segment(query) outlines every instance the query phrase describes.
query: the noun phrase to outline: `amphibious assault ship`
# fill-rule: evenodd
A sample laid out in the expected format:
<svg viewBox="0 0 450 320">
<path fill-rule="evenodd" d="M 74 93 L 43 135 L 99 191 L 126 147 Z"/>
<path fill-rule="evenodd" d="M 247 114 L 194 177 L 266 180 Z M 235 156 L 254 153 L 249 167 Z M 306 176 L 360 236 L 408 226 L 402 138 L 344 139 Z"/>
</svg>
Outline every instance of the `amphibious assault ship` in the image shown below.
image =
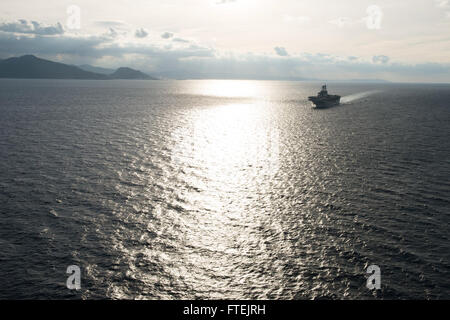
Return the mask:
<svg viewBox="0 0 450 320">
<path fill-rule="evenodd" d="M 340 104 L 340 100 L 341 96 L 337 95 L 329 95 L 327 91 L 326 85 L 323 85 L 321 90 L 318 94 L 317 96 L 309 96 L 308 100 L 313 102 L 315 106 L 315 108 L 326 108 Z"/>
</svg>

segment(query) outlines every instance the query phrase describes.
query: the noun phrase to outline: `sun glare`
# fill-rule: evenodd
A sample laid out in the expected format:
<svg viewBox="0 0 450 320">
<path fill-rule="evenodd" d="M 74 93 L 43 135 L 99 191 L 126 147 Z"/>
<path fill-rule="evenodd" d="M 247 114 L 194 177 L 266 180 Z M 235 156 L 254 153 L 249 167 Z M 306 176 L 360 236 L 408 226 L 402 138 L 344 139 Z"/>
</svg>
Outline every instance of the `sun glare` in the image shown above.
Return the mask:
<svg viewBox="0 0 450 320">
<path fill-rule="evenodd" d="M 195 87 L 196 94 L 211 96 L 227 97 L 232 98 L 240 97 L 247 98 L 252 98 L 256 97 L 261 96 L 262 92 L 261 88 L 256 81 L 249 81 L 243 80 L 239 81 L 235 80 L 209 80 L 205 81 L 198 82 L 196 89 Z"/>
</svg>

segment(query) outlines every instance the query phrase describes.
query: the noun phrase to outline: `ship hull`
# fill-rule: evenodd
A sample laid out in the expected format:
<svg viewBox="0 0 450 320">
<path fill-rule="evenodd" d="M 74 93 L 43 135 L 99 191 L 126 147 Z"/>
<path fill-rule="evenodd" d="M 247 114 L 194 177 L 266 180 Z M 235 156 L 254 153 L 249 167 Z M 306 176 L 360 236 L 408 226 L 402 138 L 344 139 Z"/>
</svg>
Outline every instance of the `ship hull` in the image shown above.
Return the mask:
<svg viewBox="0 0 450 320">
<path fill-rule="evenodd" d="M 340 96 L 330 96 L 325 99 L 321 98 L 313 97 L 309 97 L 309 101 L 313 102 L 314 106 L 314 108 L 319 109 L 323 109 L 328 108 L 339 105 L 340 103 Z"/>
</svg>

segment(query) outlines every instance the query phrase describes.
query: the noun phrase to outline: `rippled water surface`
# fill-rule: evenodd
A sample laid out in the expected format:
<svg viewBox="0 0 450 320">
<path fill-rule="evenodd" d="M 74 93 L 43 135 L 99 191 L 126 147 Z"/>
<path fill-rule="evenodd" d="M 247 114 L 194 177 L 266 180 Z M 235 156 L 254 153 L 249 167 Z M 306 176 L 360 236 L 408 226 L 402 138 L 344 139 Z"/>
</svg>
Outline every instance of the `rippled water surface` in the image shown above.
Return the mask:
<svg viewBox="0 0 450 320">
<path fill-rule="evenodd" d="M 343 96 L 343 105 L 325 110 L 314 110 L 306 99 L 320 88 L 319 83 L 253 81 L 104 81 L 0 80 L 0 298 L 115 298 L 170 299 L 205 298 L 307 299 L 404 298 L 450 298 L 450 129 L 450 85 L 368 84 L 330 83 L 329 91 Z M 366 288 L 365 270 L 371 263 L 381 267 L 382 289 L 375 294 Z M 68 265 L 79 265 L 82 272 L 82 289 L 76 293 L 65 288 Z"/>
</svg>

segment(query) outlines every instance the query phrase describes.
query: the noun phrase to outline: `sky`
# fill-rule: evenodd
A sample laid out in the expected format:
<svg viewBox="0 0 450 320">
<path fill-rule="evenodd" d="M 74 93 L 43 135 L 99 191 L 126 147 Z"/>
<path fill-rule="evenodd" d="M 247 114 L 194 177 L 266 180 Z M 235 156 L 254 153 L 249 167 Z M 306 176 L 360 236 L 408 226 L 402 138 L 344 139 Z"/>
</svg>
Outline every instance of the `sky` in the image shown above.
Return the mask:
<svg viewBox="0 0 450 320">
<path fill-rule="evenodd" d="M 153 75 L 170 78 L 309 79 L 346 80 L 353 79 L 380 79 L 403 82 L 450 82 L 450 0 L 249 0 L 108 0 L 89 1 L 85 0 L 2 0 L 0 4 L 0 58 L 29 54 L 70 64 L 87 64 L 111 68 L 126 66 L 139 69 Z"/>
</svg>

